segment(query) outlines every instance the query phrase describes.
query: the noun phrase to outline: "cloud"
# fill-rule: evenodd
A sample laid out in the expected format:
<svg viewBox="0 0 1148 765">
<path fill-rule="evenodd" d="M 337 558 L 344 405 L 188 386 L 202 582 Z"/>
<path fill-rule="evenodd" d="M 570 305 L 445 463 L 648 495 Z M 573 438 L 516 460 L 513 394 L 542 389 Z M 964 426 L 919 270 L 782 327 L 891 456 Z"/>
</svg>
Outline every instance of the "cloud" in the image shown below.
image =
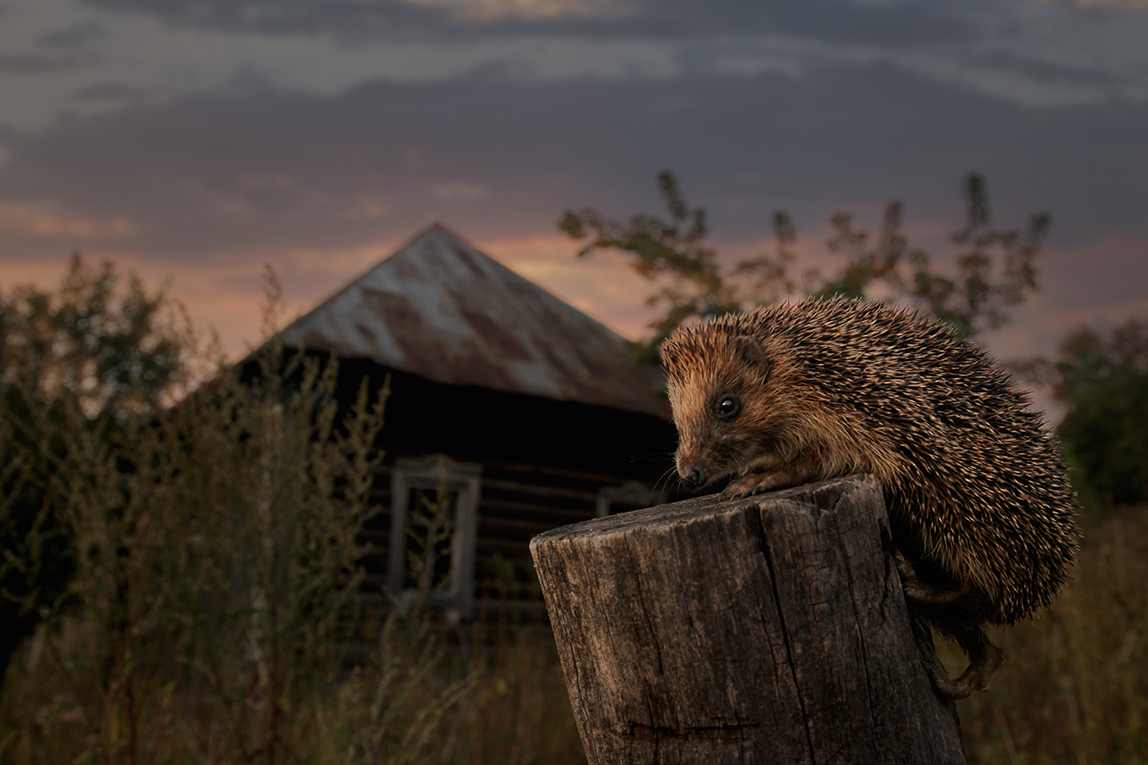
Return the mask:
<svg viewBox="0 0 1148 765">
<path fill-rule="evenodd" d="M 930 4 L 906 1 L 814 0 L 804 3 L 768 4 L 736 0 L 715 5 L 695 0 L 416 0 L 379 3 L 343 0 L 15 0 L 0 32 L 0 100 L 5 106 L 0 123 L 27 130 L 45 129 L 56 121 L 204 94 L 240 93 L 263 88 L 331 97 L 380 80 L 402 83 L 490 80 L 535 83 L 571 81 L 643 81 L 780 72 L 796 78 L 822 67 L 890 65 L 942 83 L 953 83 L 1020 104 L 1043 106 L 1148 99 L 1148 14 L 1109 14 L 1017 0 L 1001 3 Z"/>
<path fill-rule="evenodd" d="M 1148 0 L 1072 0 L 1073 4 L 1078 7 L 1088 9 L 1098 9 L 1122 11 L 1139 11 L 1148 10 Z"/>
<path fill-rule="evenodd" d="M 970 3 L 978 13 L 954 14 L 941 5 L 902 0 L 876 3 L 847 0 L 810 0 L 804 3 L 762 3 L 755 0 L 726 0 L 716 3 L 693 0 L 403 0 L 396 2 L 365 2 L 355 0 L 85 0 L 88 7 L 133 11 L 183 26 L 271 34 L 335 34 L 349 41 L 416 35 L 423 39 L 452 39 L 488 35 L 523 34 L 557 36 L 692 38 L 711 35 L 777 33 L 837 41 L 863 41 L 906 46 L 931 41 L 964 39 L 976 27 L 967 20 L 994 8 L 990 3 Z"/>
<path fill-rule="evenodd" d="M 113 82 L 103 82 L 81 87 L 71 95 L 76 100 L 80 101 L 114 103 L 118 105 L 141 104 L 147 104 L 147 94 L 135 89 Z"/>
<path fill-rule="evenodd" d="M 531 20 L 565 18 L 615 18 L 626 15 L 629 9 L 626 5 L 616 0 L 400 0 L 409 5 L 448 10 L 453 18 L 466 21 L 487 21 L 506 18 Z"/>
<path fill-rule="evenodd" d="M 23 54 L 0 55 L 0 74 L 39 74 L 69 69 L 74 67 L 78 61 L 71 57 L 27 53 Z"/>
<path fill-rule="evenodd" d="M 0 28 L 0 251 L 7 262 L 62 257 L 73 247 L 163 269 L 257 275 L 262 259 L 280 264 L 302 289 L 384 253 L 435 219 L 474 239 L 519 251 L 554 247 L 554 222 L 565 208 L 593 205 L 616 217 L 660 209 L 653 176 L 665 167 L 676 171 L 690 200 L 707 206 L 716 241 L 728 252 L 755 247 L 779 206 L 794 214 L 803 242 L 822 243 L 828 213 L 846 208 L 872 228 L 889 199 L 905 200 L 907 223 L 939 246 L 964 215 L 956 185 L 970 169 L 987 174 L 997 221 L 1017 226 L 1039 208 L 1054 214 L 1049 253 L 1148 241 L 1142 202 L 1148 195 L 1148 14 L 1017 0 L 948 4 L 875 0 L 810 0 L 804 3 L 680 0 L 434 0 L 383 3 L 354 0 L 17 0 L 8 4 Z M 606 279 L 597 262 L 533 259 L 522 266 L 558 285 L 581 283 L 574 271 Z M 1115 266 L 1071 285 L 1096 299 L 1102 279 L 1132 273 Z M 1049 265 L 1075 275 L 1071 263 L 1050 258 Z M 588 301 L 588 283 L 569 299 Z"/>
<path fill-rule="evenodd" d="M 266 254 L 288 246 L 347 248 L 369 241 L 404 237 L 437 218 L 475 237 L 498 235 L 512 225 L 530 233 L 549 231 L 564 208 L 593 205 L 619 217 L 661 207 L 652 179 L 664 167 L 676 170 L 690 199 L 709 207 L 716 234 L 734 239 L 761 235 L 774 208 L 793 211 L 803 235 L 820 238 L 827 214 L 842 207 L 874 219 L 888 199 L 904 199 L 910 223 L 937 219 L 958 225 L 963 214 L 956 184 L 971 169 L 987 174 L 998 213 L 1017 225 L 1038 208 L 1053 211 L 1055 236 L 1084 241 L 1115 226 L 1137 233 L 1148 227 L 1137 206 L 1148 194 L 1144 135 L 1148 135 L 1148 105 L 1127 103 L 1034 109 L 986 96 L 959 83 L 940 84 L 888 63 L 812 67 L 799 77 L 771 72 L 749 75 L 702 75 L 655 81 L 561 81 L 542 84 L 484 80 L 420 83 L 375 82 L 330 97 L 271 89 L 225 95 L 194 95 L 66 122 L 46 131 L 11 134 L 5 141 L 11 158 L 0 171 L 0 197 L 21 205 L 47 200 L 85 220 L 110 221 L 130 210 L 134 227 L 122 244 L 157 258 L 209 258 L 244 247 Z"/>
<path fill-rule="evenodd" d="M 433 196 L 442 202 L 471 201 L 481 200 L 489 194 L 489 190 L 486 186 L 460 181 L 447 181 L 433 185 Z"/>
<path fill-rule="evenodd" d="M 88 19 L 79 23 L 50 31 L 39 36 L 36 40 L 36 46 L 42 47 L 70 49 L 77 48 L 85 48 L 104 39 L 108 34 L 107 25 L 95 19 Z"/>
<path fill-rule="evenodd" d="M 0 234 L 12 234 L 22 237 L 83 240 L 93 240 L 128 237 L 136 232 L 135 226 L 124 216 L 115 216 L 103 219 L 59 212 L 51 203 L 42 204 L 14 203 L 0 200 Z"/>
</svg>

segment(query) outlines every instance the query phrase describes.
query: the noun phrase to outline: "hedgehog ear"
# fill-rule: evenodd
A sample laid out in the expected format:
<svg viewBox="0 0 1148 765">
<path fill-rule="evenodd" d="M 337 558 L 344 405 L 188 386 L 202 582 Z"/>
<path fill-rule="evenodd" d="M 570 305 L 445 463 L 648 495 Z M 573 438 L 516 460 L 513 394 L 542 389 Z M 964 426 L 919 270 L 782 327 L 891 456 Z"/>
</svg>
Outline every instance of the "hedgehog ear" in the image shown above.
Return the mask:
<svg viewBox="0 0 1148 765">
<path fill-rule="evenodd" d="M 734 337 L 734 347 L 736 356 L 748 365 L 757 367 L 762 374 L 766 374 L 772 365 L 761 346 L 754 338 L 743 335 Z"/>
</svg>

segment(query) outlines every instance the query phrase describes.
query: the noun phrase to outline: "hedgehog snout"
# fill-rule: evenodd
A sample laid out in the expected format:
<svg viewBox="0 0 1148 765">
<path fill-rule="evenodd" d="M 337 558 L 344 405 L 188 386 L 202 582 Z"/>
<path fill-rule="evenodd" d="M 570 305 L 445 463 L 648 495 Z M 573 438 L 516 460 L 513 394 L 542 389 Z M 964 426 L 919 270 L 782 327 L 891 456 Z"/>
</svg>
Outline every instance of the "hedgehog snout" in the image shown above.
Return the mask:
<svg viewBox="0 0 1148 765">
<path fill-rule="evenodd" d="M 679 473 L 686 486 L 691 489 L 697 489 L 709 482 L 709 473 L 702 467 L 697 464 L 679 468 Z"/>
</svg>

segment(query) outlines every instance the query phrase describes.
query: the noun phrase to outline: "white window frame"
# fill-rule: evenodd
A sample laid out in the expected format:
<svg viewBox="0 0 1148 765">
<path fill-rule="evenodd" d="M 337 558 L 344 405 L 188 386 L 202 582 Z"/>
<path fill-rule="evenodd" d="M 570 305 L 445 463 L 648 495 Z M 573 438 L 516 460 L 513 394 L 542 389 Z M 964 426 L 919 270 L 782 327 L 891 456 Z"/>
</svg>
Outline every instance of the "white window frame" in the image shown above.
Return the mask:
<svg viewBox="0 0 1148 765">
<path fill-rule="evenodd" d="M 457 492 L 451 549 L 451 564 L 448 588 L 432 595 L 431 603 L 444 610 L 450 619 L 471 618 L 474 612 L 475 568 L 475 550 L 482 467 L 478 464 L 459 462 L 442 453 L 423 458 L 396 460 L 391 477 L 391 527 L 388 560 L 388 589 L 400 604 L 408 603 L 417 593 L 403 587 L 407 572 L 407 537 L 410 493 L 412 489 L 434 490 L 444 487 L 448 491 Z"/>
</svg>

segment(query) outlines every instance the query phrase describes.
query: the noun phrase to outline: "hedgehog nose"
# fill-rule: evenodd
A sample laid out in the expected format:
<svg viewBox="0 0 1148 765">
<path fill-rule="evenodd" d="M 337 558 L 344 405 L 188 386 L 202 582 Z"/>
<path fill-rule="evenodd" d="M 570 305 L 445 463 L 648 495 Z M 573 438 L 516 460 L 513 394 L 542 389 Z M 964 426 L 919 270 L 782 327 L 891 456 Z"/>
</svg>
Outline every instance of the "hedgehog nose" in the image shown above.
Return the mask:
<svg viewBox="0 0 1148 765">
<path fill-rule="evenodd" d="M 695 465 L 679 471 L 682 478 L 687 487 L 691 489 L 695 489 L 705 484 L 708 480 L 708 475 L 706 471 Z"/>
</svg>

